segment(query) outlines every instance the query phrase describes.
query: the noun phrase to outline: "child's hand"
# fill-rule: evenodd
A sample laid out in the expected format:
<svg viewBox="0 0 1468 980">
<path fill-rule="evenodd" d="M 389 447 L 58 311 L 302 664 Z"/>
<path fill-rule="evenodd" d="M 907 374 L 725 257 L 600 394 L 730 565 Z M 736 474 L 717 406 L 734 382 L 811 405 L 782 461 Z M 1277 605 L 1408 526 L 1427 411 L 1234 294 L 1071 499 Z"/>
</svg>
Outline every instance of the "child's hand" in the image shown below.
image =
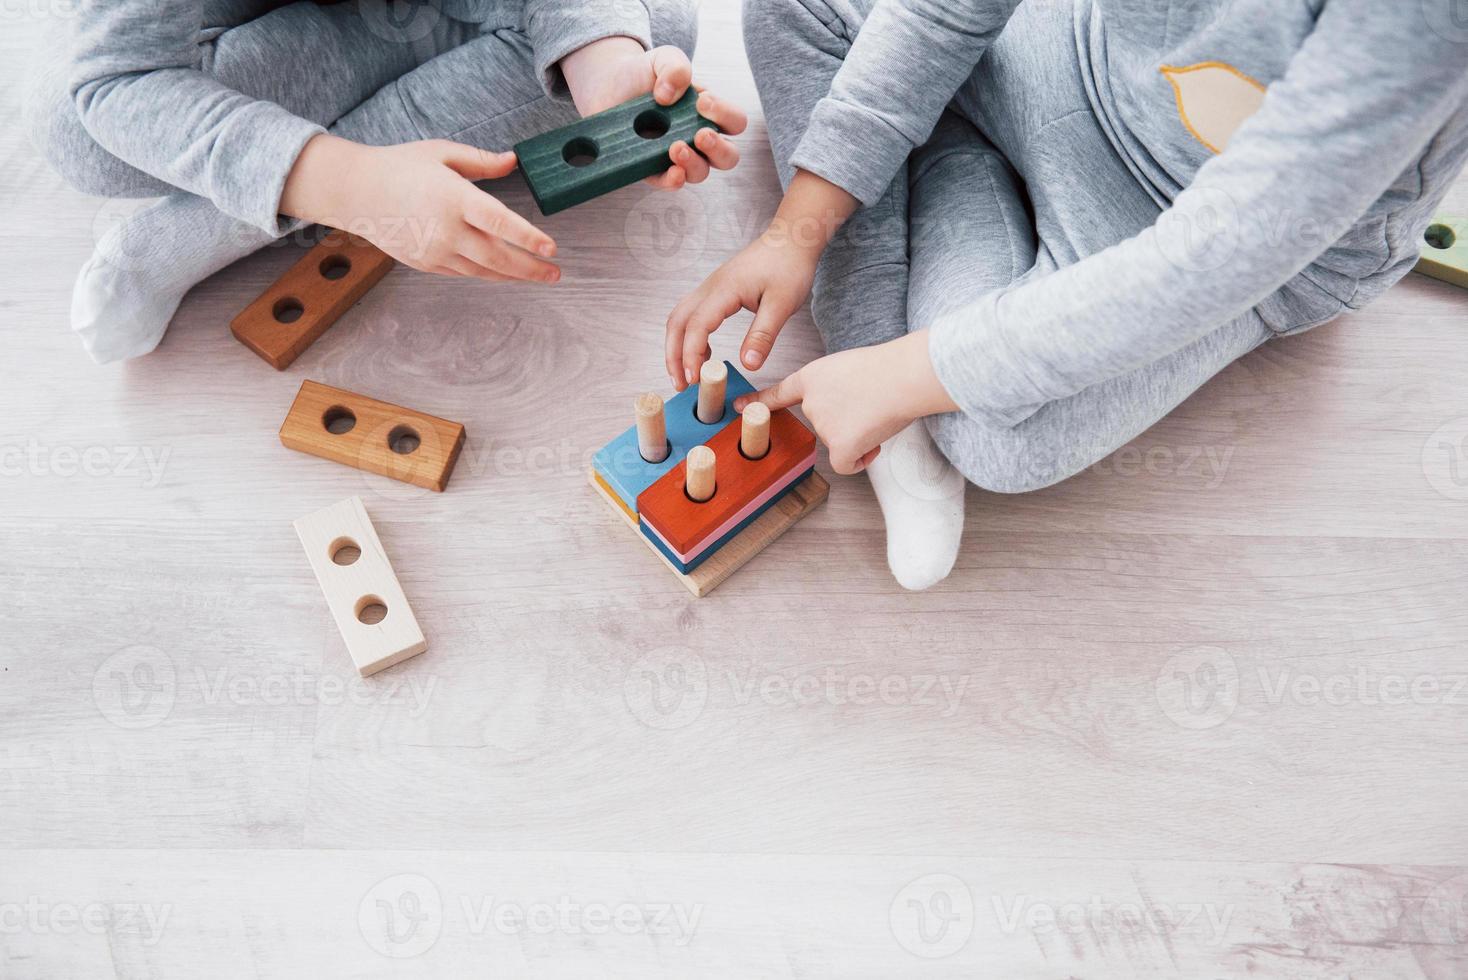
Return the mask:
<svg viewBox="0 0 1468 980">
<path fill-rule="evenodd" d="M 698 288 L 681 300 L 666 320 L 665 365 L 676 390 L 681 391 L 698 378 L 700 366 L 709 356 L 708 337 L 741 308 L 756 314 L 742 347 L 741 364 L 757 369 L 764 361 L 787 320 L 803 305 L 810 293 L 820 252 L 762 235 L 710 275 Z"/>
<path fill-rule="evenodd" d="M 885 344 L 843 351 L 815 360 L 774 386 L 736 400 L 735 408 L 740 411 L 751 401 L 760 400 L 773 410 L 800 405 L 819 438 L 828 446 L 833 470 L 845 476 L 864 470 L 878 454 L 882 443 L 921 416 L 958 410 L 939 381 L 928 357 L 927 331 L 919 331 Z"/>
<path fill-rule="evenodd" d="M 444 140 L 430 140 L 383 147 L 366 146 L 322 135 L 307 143 L 287 181 L 281 202 L 281 212 L 343 229 L 367 239 L 392 257 L 416 269 L 437 274 L 471 276 L 493 281 L 522 280 L 550 283 L 560 280 L 560 270 L 548 260 L 557 253 L 554 240 L 471 182 L 505 176 L 516 168 L 514 153 L 495 153 Z"/>
<path fill-rule="evenodd" d="M 575 103 L 583 118 L 650 92 L 659 105 L 670 105 L 682 97 L 692 82 L 692 67 L 686 55 L 674 45 L 645 50 L 637 41 L 622 36 L 595 41 L 565 57 L 560 64 Z M 687 183 L 700 183 L 708 177 L 711 169 L 730 170 L 739 163 L 739 152 L 725 136 L 706 127 L 697 131 L 694 141 L 697 152 L 681 139 L 673 143 L 669 151 L 674 166 L 645 182 L 662 189 L 677 190 Z M 744 111 L 701 90 L 697 105 L 699 112 L 729 135 L 741 134 L 748 123 Z"/>
</svg>

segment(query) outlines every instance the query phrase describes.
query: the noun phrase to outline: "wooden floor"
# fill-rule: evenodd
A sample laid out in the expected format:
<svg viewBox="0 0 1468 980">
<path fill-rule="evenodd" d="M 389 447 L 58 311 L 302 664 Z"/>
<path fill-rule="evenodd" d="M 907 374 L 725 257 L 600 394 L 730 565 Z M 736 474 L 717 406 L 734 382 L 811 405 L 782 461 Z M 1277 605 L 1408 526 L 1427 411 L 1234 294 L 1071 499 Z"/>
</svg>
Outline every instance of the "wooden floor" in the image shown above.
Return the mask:
<svg viewBox="0 0 1468 980">
<path fill-rule="evenodd" d="M 834 478 L 830 503 L 708 599 L 693 600 L 585 484 L 586 457 L 628 423 L 632 393 L 662 387 L 661 320 L 676 298 L 752 236 L 777 197 L 762 124 L 741 140 L 748 160 L 733 176 L 678 197 L 627 190 L 543 222 L 562 244 L 566 281 L 554 288 L 507 288 L 395 270 L 353 313 L 281 375 L 229 338 L 227 322 L 299 254 L 272 248 L 220 274 L 190 295 L 159 352 L 130 365 L 93 367 L 67 329 L 68 288 L 96 235 L 121 209 L 64 188 L 23 141 L 18 98 L 42 5 L 14 5 L 0 30 L 0 454 L 0 978 L 522 977 L 1463 978 L 1468 965 L 1468 293 L 1412 276 L 1370 311 L 1252 354 L 1116 457 L 1060 487 L 1018 498 L 970 492 L 968 530 L 956 573 L 929 593 L 903 594 L 885 571 L 881 519 L 866 481 Z M 364 498 L 430 641 L 427 654 L 364 682 L 356 679 L 290 521 L 354 493 Z M 284 450 L 275 431 L 305 377 L 465 422 L 470 439 L 448 492 L 439 496 Z M 733 17 L 721 4 L 706 13 L 699 72 L 707 84 L 756 105 Z M 819 352 L 803 313 L 760 378 L 770 380 Z M 717 337 L 716 354 L 733 354 L 743 321 Z M 525 214 L 529 195 L 516 183 L 504 196 Z"/>
</svg>

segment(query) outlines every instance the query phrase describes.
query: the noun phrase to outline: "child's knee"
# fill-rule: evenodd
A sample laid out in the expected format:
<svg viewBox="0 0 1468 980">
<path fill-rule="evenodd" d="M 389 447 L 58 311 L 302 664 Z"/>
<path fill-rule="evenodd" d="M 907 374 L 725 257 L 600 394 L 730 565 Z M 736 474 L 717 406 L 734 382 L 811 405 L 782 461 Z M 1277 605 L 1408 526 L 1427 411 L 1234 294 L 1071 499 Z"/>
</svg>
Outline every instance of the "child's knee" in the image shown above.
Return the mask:
<svg viewBox="0 0 1468 980">
<path fill-rule="evenodd" d="M 1033 418 L 1012 428 L 991 427 L 957 413 L 927 418 L 928 429 L 939 449 L 969 481 L 988 491 L 1009 494 L 1025 493 L 1051 486 L 1079 473 L 1094 461 L 1074 449 L 1065 439 L 1054 437 Z"/>
<path fill-rule="evenodd" d="M 679 48 L 692 58 L 698 34 L 697 4 L 688 0 L 646 0 L 650 18 L 650 25 L 654 46 L 670 45 Z"/>
<path fill-rule="evenodd" d="M 126 167 L 99 146 L 83 126 L 75 103 L 70 94 L 65 61 L 59 60 L 44 65 L 35 78 L 25 98 L 24 119 L 32 144 L 65 182 L 81 193 L 97 196 L 114 196 L 132 191 L 118 186 L 117 171 Z"/>
</svg>

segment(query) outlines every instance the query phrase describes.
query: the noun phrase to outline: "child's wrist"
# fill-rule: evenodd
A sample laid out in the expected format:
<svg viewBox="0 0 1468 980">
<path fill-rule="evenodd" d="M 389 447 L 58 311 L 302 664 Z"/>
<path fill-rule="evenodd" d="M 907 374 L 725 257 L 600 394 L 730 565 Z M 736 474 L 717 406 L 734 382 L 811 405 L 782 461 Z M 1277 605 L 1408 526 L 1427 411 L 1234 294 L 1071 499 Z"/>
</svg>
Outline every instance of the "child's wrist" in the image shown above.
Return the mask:
<svg viewBox="0 0 1468 980">
<path fill-rule="evenodd" d="M 307 142 L 298 156 L 285 182 L 279 207 L 281 213 L 307 221 L 330 223 L 353 213 L 354 182 L 352 176 L 369 148 L 329 134 L 319 134 Z"/>
<path fill-rule="evenodd" d="M 900 368 L 894 375 L 902 380 L 900 400 L 906 414 L 912 419 L 958 411 L 959 407 L 940 380 L 932 361 L 929 342 L 929 330 L 921 329 L 889 343 L 897 357 Z"/>
<path fill-rule="evenodd" d="M 565 56 L 558 64 L 576 109 L 584 117 L 611 107 L 605 93 L 615 90 L 617 73 L 629 60 L 643 56 L 646 52 L 641 42 L 634 38 L 625 36 L 611 36 L 591 42 Z"/>
</svg>

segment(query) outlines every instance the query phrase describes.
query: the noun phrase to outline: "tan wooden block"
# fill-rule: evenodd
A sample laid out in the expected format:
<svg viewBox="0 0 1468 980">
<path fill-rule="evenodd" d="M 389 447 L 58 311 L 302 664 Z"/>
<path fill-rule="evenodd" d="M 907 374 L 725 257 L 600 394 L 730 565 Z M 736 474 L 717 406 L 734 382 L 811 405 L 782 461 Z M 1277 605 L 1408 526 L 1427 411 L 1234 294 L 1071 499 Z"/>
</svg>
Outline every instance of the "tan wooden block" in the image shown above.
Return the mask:
<svg viewBox="0 0 1468 980">
<path fill-rule="evenodd" d="M 593 469 L 590 473 L 590 483 L 643 543 L 695 597 L 704 597 L 814 510 L 829 497 L 829 483 L 818 473 L 812 472 L 773 506 L 691 572 L 682 573 L 642 533 L 638 520 L 623 507 L 613 492 L 602 482 Z"/>
<path fill-rule="evenodd" d="M 360 498 L 352 497 L 296 520 L 293 524 L 350 655 L 360 675 L 367 676 L 425 651 L 426 641 Z"/>
<path fill-rule="evenodd" d="M 304 381 L 280 429 L 280 442 L 289 448 L 439 492 L 444 491 L 467 435 L 462 424 L 308 380 Z"/>
<path fill-rule="evenodd" d="M 232 335 L 278 370 L 284 370 L 390 271 L 395 261 L 363 239 L 334 230 L 322 243 L 313 248 L 231 322 Z"/>
</svg>

